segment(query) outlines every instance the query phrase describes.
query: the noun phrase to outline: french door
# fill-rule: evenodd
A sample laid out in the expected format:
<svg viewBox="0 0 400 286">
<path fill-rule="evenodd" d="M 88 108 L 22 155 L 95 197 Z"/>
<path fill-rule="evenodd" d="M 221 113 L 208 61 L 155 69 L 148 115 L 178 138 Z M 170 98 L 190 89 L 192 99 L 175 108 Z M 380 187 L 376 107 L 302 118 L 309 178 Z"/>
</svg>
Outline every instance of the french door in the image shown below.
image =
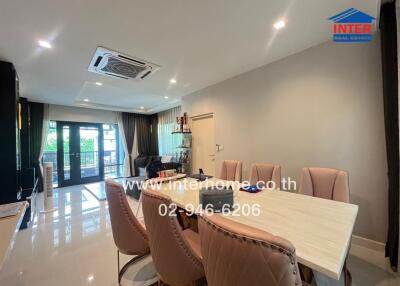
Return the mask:
<svg viewBox="0 0 400 286">
<path fill-rule="evenodd" d="M 87 183 L 99 181 L 104 178 L 104 160 L 103 131 L 102 124 L 90 123 L 64 122 L 57 121 L 57 150 L 58 182 L 60 187 Z"/>
</svg>

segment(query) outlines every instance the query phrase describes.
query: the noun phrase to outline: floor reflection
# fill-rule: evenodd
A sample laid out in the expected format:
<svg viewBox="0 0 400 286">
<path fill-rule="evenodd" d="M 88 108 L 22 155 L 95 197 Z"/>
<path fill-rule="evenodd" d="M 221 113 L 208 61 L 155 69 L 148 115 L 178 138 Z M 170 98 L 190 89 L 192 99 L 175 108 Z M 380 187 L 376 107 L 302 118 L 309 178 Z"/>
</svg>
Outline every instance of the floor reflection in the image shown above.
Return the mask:
<svg viewBox="0 0 400 286">
<path fill-rule="evenodd" d="M 35 213 L 31 227 L 19 232 L 9 257 L 0 273 L 0 285 L 14 286 L 27 285 L 62 285 L 115 285 L 116 260 L 115 255 L 115 246 L 113 241 L 107 203 L 99 201 L 81 186 L 74 186 L 65 188 L 55 189 L 53 195 L 53 207 L 57 210 L 47 213 Z M 43 198 L 41 193 L 38 200 L 38 209 L 43 210 Z"/>
<path fill-rule="evenodd" d="M 32 232 L 32 248 L 35 248 L 35 241 L 43 239 L 40 235 L 41 231 L 38 230 L 38 226 L 45 224 L 48 231 L 52 236 L 52 243 L 55 248 L 64 246 L 75 241 L 80 241 L 93 235 L 101 233 L 106 233 L 111 231 L 111 226 L 109 222 L 109 216 L 107 207 L 104 202 L 99 202 L 94 196 L 84 189 L 77 190 L 76 186 L 67 188 L 55 189 L 53 195 L 53 204 L 55 211 L 45 214 L 37 213 L 35 216 L 32 229 L 36 230 Z M 73 220 L 74 226 L 71 225 Z"/>
</svg>

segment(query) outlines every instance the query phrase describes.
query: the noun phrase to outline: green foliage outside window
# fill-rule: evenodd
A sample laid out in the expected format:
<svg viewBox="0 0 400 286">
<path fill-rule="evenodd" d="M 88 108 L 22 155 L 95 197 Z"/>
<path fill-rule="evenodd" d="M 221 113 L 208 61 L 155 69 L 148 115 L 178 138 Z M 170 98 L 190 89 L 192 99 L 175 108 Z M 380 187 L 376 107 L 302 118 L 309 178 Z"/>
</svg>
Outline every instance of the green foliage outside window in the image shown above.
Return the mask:
<svg viewBox="0 0 400 286">
<path fill-rule="evenodd" d="M 56 129 L 49 129 L 45 147 L 45 152 L 57 152 L 57 134 Z M 81 148 L 81 152 L 94 152 L 95 150 L 95 143 L 93 138 L 81 138 L 80 140 Z M 67 139 L 63 141 L 64 145 L 64 150 L 69 150 L 69 138 L 64 138 Z"/>
</svg>

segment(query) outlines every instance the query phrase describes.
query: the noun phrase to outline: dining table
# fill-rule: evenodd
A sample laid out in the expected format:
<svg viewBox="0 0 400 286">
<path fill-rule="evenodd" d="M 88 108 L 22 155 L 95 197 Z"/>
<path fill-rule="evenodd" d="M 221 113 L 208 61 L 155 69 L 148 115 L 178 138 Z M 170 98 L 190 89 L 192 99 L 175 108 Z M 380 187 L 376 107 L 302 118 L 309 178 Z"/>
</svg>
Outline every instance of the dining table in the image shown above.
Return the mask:
<svg viewBox="0 0 400 286">
<path fill-rule="evenodd" d="M 199 206 L 199 192 L 203 189 L 210 186 L 232 186 L 235 210 L 214 215 L 222 215 L 231 220 L 272 234 L 286 239 L 294 245 L 298 262 L 312 269 L 317 279 L 321 281 L 339 281 L 343 279 L 342 270 L 349 251 L 352 235 L 358 211 L 358 206 L 350 203 L 346 203 L 304 195 L 289 191 L 265 189 L 256 193 L 241 192 L 241 184 L 215 179 L 210 179 L 204 182 L 198 182 L 194 179 L 184 177 L 184 179 L 162 183 L 143 185 L 143 191 L 150 188 L 154 191 L 159 192 L 170 197 L 172 201 L 180 208 L 190 212 L 201 212 L 202 206 Z"/>
</svg>

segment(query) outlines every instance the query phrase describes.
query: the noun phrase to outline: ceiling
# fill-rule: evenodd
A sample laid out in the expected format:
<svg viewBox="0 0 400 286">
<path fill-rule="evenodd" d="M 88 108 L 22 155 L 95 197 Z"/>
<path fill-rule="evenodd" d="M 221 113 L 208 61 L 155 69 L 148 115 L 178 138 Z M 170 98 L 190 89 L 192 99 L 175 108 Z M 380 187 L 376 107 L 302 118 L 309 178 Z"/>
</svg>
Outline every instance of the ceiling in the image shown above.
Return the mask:
<svg viewBox="0 0 400 286">
<path fill-rule="evenodd" d="M 182 96 L 331 39 L 332 28 L 327 18 L 353 6 L 377 18 L 378 0 L 297 0 L 278 0 L 274 1 L 258 0 L 116 0 L 112 1 L 98 0 L 37 0 L 33 1 L 19 0 L 0 0 L 0 59 L 14 62 L 21 81 L 20 90 L 21 95 L 35 101 L 56 104 L 115 110 L 153 113 L 177 105 Z M 161 69 L 143 81 L 127 80 L 108 77 L 88 72 L 88 66 L 98 45 L 160 65 Z M 285 28 L 276 31 L 272 24 L 283 18 L 287 23 Z M 38 40 L 46 40 L 52 44 L 52 49 L 44 49 L 37 45 Z M 172 85 L 169 80 L 174 77 L 178 83 Z M 103 86 L 97 86 L 94 82 L 102 82 Z"/>
</svg>

